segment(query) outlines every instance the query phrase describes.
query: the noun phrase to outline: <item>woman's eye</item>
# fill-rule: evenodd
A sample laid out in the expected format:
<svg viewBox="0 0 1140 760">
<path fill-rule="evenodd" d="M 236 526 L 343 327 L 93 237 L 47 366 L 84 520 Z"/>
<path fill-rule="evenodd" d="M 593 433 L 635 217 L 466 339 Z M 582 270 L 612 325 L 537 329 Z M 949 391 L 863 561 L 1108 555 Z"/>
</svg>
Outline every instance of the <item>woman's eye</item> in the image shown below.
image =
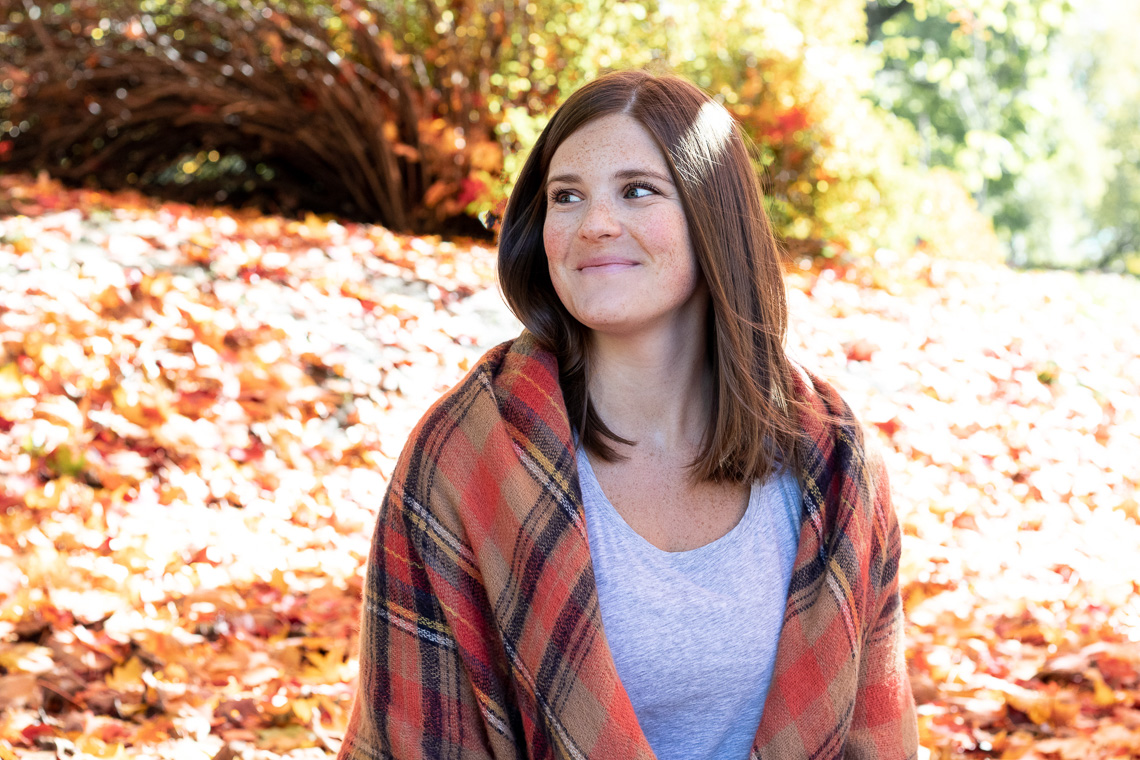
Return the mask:
<svg viewBox="0 0 1140 760">
<path fill-rule="evenodd" d="M 574 192 L 567 190 L 555 190 L 550 193 L 550 201 L 555 204 L 560 204 L 569 203 L 580 200 L 579 196 Z"/>
<path fill-rule="evenodd" d="M 649 185 L 635 184 L 628 187 L 626 191 L 626 197 L 635 198 L 643 198 L 657 193 L 656 189 Z"/>
</svg>

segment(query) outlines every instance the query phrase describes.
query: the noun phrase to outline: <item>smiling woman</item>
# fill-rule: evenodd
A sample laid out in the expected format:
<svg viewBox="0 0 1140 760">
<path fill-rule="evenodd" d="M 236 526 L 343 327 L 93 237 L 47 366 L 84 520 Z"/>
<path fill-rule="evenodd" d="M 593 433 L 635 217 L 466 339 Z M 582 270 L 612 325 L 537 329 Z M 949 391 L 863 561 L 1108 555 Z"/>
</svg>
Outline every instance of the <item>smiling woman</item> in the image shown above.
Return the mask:
<svg viewBox="0 0 1140 760">
<path fill-rule="evenodd" d="M 580 324 L 600 335 L 668 328 L 683 333 L 702 328 L 709 299 L 689 240 L 683 208 L 664 157 L 650 135 L 636 120 L 626 114 L 613 114 L 585 125 L 562 144 L 552 159 L 547 184 L 548 210 L 542 235 L 551 279 L 559 300 Z"/>
<path fill-rule="evenodd" d="M 400 457 L 381 510 L 368 566 L 361 634 L 360 686 L 341 758 L 909 758 L 917 754 L 916 719 L 902 651 L 902 614 L 898 589 L 899 531 L 881 461 L 864 447 L 860 426 L 834 390 L 784 355 L 787 310 L 778 253 L 745 144 L 729 114 L 698 88 L 678 78 L 622 71 L 596 79 L 570 97 L 542 132 L 518 179 L 502 225 L 499 267 L 503 294 L 527 330 L 492 351 L 421 420 Z"/>
</svg>

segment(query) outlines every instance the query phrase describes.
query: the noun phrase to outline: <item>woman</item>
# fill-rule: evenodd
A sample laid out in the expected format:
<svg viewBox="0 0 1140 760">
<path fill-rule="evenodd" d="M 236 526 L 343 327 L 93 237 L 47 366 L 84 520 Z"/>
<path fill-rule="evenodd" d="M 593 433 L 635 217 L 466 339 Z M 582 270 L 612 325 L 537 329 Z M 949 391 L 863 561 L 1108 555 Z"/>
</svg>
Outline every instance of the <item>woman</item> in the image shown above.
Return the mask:
<svg viewBox="0 0 1140 760">
<path fill-rule="evenodd" d="M 792 365 L 783 352 L 786 306 L 777 251 L 745 144 L 727 111 L 682 79 L 620 71 L 601 77 L 574 93 L 548 123 L 524 166 L 507 209 L 500 237 L 500 281 L 509 305 L 527 328 L 519 338 L 495 348 L 423 417 L 400 458 L 380 513 L 367 572 L 361 636 L 359 688 L 341 758 L 909 758 L 917 753 L 915 713 L 902 655 L 902 620 L 898 589 L 899 531 L 881 464 L 866 455 L 858 425 L 832 388 Z"/>
</svg>

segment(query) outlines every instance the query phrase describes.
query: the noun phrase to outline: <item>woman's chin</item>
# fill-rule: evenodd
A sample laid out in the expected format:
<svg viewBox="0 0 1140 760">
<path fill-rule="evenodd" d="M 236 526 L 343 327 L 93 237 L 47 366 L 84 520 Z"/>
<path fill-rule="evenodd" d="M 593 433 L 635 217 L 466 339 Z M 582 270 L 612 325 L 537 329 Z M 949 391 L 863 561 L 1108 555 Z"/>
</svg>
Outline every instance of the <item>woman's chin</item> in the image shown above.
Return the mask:
<svg viewBox="0 0 1140 760">
<path fill-rule="evenodd" d="M 601 334 L 617 336 L 630 336 L 647 330 L 657 321 L 650 315 L 605 312 L 603 313 L 587 313 L 578 317 L 579 322 L 592 331 Z"/>
</svg>

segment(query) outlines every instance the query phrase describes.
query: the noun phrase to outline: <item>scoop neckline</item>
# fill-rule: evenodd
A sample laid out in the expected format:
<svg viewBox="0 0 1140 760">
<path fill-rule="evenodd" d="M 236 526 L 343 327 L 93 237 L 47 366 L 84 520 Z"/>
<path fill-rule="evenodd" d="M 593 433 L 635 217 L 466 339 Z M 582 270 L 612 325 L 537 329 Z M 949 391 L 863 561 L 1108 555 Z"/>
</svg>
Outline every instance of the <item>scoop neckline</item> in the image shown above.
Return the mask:
<svg viewBox="0 0 1140 760">
<path fill-rule="evenodd" d="M 745 512 L 735 524 L 726 533 L 699 547 L 678 551 L 665 550 L 655 545 L 634 529 L 616 509 L 602 488 L 587 454 L 581 446 L 576 446 L 576 456 L 581 458 L 597 493 L 610 520 L 616 523 L 621 530 L 630 536 L 647 551 L 670 559 L 692 558 L 718 550 L 720 546 L 735 542 L 736 536 L 746 530 L 745 523 L 751 523 L 759 501 L 760 490 L 764 487 L 755 478 L 750 485 L 748 501 Z"/>
</svg>

